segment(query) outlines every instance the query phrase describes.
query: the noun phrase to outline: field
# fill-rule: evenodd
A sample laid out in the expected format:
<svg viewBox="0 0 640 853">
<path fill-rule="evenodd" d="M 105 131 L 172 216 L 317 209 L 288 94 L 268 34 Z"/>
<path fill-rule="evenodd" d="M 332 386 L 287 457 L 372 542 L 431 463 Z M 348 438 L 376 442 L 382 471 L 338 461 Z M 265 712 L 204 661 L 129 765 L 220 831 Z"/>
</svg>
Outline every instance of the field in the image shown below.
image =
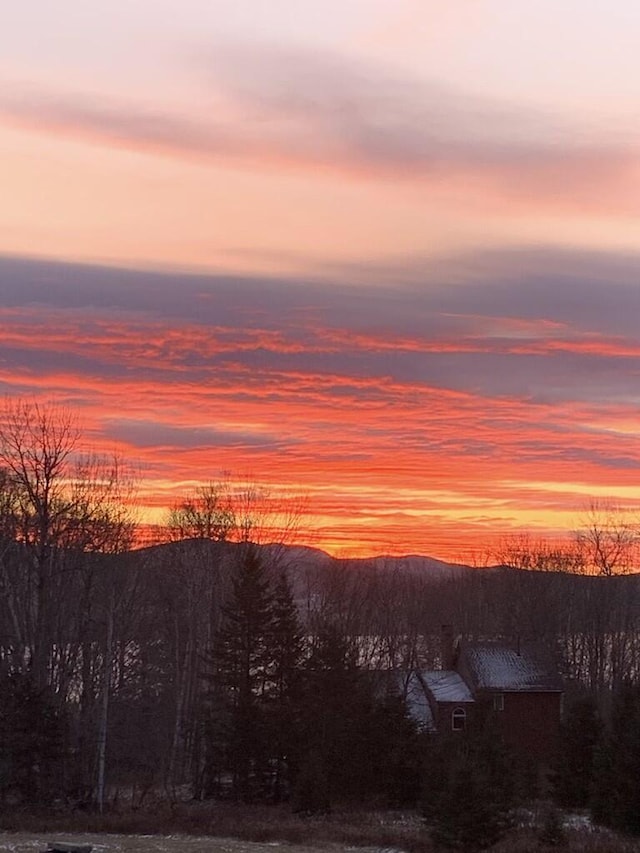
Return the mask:
<svg viewBox="0 0 640 853">
<path fill-rule="evenodd" d="M 0 814 L 0 853 L 45 853 L 49 842 L 65 840 L 76 844 L 87 843 L 93 846 L 93 853 L 279 853 L 336 853 L 347 850 L 363 853 L 435 853 L 421 820 L 415 814 L 394 812 L 346 812 L 311 818 L 302 818 L 283 808 L 207 807 L 175 811 L 171 814 L 130 813 L 119 815 L 82 815 L 35 818 L 22 815 L 16 821 Z M 541 843 L 539 831 L 526 827 L 513 831 L 492 849 L 496 853 L 538 853 L 560 849 L 567 853 L 640 853 L 640 842 L 570 821 L 560 848 Z"/>
</svg>

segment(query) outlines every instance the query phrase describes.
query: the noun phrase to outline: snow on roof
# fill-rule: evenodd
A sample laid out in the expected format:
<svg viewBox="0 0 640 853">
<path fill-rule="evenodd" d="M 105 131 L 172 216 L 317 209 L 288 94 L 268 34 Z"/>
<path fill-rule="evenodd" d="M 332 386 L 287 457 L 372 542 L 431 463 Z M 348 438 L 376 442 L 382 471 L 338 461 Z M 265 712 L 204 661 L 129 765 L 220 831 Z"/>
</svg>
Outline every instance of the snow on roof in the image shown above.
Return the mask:
<svg viewBox="0 0 640 853">
<path fill-rule="evenodd" d="M 559 676 L 540 653 L 530 648 L 518 650 L 502 645 L 478 644 L 464 647 L 462 652 L 474 681 L 478 689 L 486 689 L 510 691 L 541 691 L 545 692 L 562 691 L 562 684 Z"/>
<path fill-rule="evenodd" d="M 467 685 L 459 674 L 455 671 L 442 670 L 438 671 L 420 671 L 417 678 L 421 679 L 426 689 L 430 691 L 436 702 L 452 702 L 463 703 L 474 702 L 474 699 Z"/>
</svg>

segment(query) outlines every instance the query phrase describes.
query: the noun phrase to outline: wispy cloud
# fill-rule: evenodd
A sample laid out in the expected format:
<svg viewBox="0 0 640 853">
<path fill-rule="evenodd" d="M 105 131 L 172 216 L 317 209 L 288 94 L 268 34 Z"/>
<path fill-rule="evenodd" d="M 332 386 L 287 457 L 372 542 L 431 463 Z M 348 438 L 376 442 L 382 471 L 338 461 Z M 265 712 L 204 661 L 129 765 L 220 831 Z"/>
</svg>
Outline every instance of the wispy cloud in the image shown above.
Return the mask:
<svg viewBox="0 0 640 853">
<path fill-rule="evenodd" d="M 599 210 L 607 208 L 626 214 L 638 212 L 637 151 L 631 140 L 615 138 L 594 127 L 576 127 L 544 112 L 526 112 L 520 108 L 389 72 L 336 54 L 322 54 L 262 45 L 217 44 L 195 64 L 203 80 L 200 109 L 177 113 L 160 104 L 155 106 L 88 92 L 60 92 L 13 85 L 0 90 L 0 113 L 5 120 L 43 132 L 83 139 L 89 142 L 175 156 L 243 164 L 248 167 L 303 170 L 325 169 L 359 178 L 414 182 L 448 187 L 464 194 L 485 194 L 485 202 L 517 203 Z"/>
</svg>

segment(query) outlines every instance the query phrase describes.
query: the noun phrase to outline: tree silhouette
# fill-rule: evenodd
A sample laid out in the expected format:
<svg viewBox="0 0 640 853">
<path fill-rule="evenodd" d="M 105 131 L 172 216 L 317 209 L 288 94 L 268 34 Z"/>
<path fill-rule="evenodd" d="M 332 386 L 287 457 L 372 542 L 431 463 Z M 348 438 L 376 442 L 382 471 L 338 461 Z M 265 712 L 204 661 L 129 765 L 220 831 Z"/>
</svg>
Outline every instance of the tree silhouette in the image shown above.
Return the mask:
<svg viewBox="0 0 640 853">
<path fill-rule="evenodd" d="M 595 701 L 589 697 L 584 697 L 570 704 L 561 729 L 559 741 L 560 746 L 556 770 L 554 774 L 554 785 L 557 797 L 561 805 L 567 808 L 586 808 L 590 801 L 594 780 L 596 750 L 602 734 L 602 726 Z"/>
<path fill-rule="evenodd" d="M 271 657 L 270 683 L 268 696 L 269 750 L 274 767 L 272 797 L 277 802 L 287 795 L 299 764 L 302 685 L 302 666 L 305 653 L 303 630 L 286 573 L 281 572 L 275 586 L 272 603 L 272 620 L 270 641 Z"/>
<path fill-rule="evenodd" d="M 0 679 L 0 792 L 4 798 L 10 793 L 24 803 L 48 803 L 57 796 L 63 786 L 64 722 L 61 714 L 42 692 L 36 689 L 29 674 L 13 674 Z"/>
<path fill-rule="evenodd" d="M 271 682 L 272 666 L 271 640 L 273 633 L 273 601 L 268 575 L 257 549 L 246 544 L 233 581 L 230 599 L 223 608 L 223 623 L 216 636 L 214 645 L 212 685 L 217 707 L 215 713 L 222 715 L 222 726 L 218 724 L 212 727 L 223 733 L 225 762 L 232 775 L 234 797 L 247 801 L 258 795 L 267 771 L 267 730 L 265 709 L 266 697 Z"/>
<path fill-rule="evenodd" d="M 596 753 L 594 787 L 592 805 L 593 816 L 600 823 L 625 832 L 640 834 L 640 787 L 637 782 L 640 777 L 640 686 L 636 684 L 627 684 L 616 697 L 610 729 L 605 735 Z"/>
<path fill-rule="evenodd" d="M 511 758 L 492 725 L 481 724 L 461 734 L 434 738 L 426 750 L 423 777 L 423 809 L 432 840 L 441 847 L 471 851 L 481 850 L 491 846 L 505 833 L 510 824 L 509 813 L 513 805 L 517 788 Z"/>
</svg>

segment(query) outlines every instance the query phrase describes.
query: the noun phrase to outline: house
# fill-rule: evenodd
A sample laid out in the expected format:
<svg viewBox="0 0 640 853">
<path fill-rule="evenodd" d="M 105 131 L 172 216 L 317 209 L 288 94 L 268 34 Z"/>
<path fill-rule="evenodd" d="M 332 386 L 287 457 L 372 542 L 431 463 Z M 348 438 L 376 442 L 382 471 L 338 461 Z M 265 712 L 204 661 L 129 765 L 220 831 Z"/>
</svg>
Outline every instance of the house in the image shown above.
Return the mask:
<svg viewBox="0 0 640 853">
<path fill-rule="evenodd" d="M 501 731 L 505 740 L 516 752 L 525 755 L 539 765 L 548 765 L 556 750 L 561 718 L 563 689 L 562 681 L 544 652 L 534 645 L 494 642 L 474 643 L 463 641 L 454 642 L 452 630 L 446 625 L 442 631 L 442 670 L 415 670 L 406 680 L 405 692 L 409 711 L 427 732 L 463 732 L 475 717 L 490 715 Z"/>
</svg>

